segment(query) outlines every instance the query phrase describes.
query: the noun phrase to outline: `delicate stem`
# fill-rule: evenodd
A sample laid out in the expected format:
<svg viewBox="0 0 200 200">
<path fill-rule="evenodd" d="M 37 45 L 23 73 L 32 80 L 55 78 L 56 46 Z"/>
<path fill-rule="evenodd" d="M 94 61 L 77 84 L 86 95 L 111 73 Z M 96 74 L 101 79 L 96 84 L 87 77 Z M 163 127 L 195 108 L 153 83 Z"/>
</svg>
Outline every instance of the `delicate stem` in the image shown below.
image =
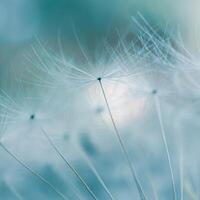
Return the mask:
<svg viewBox="0 0 200 200">
<path fill-rule="evenodd" d="M 140 196 L 141 200 L 146 200 L 146 196 L 139 181 L 137 177 L 136 172 L 132 164 L 127 151 L 121 137 L 116 124 L 109 104 L 108 101 L 103 85 L 101 80 L 103 79 L 99 78 L 96 80 L 98 80 L 101 88 L 106 105 L 110 118 L 112 122 L 113 127 L 119 143 L 123 154 L 126 160 L 128 165 L 133 178 L 135 183 Z"/>
<path fill-rule="evenodd" d="M 18 200 L 24 200 L 15 188 L 6 182 L 6 186 L 7 185 L 9 189 Z"/>
<path fill-rule="evenodd" d="M 153 197 L 154 200 L 158 200 L 158 195 L 156 191 L 155 187 L 151 179 L 150 178 L 150 183 L 152 187 L 153 193 L 154 199 Z"/>
<path fill-rule="evenodd" d="M 36 172 L 22 161 L 13 153 L 5 146 L 1 143 L 0 144 L 0 145 L 13 159 L 23 167 L 30 173 L 37 178 L 42 182 L 48 186 L 55 192 L 64 200 L 68 200 L 69 199 L 65 197 L 64 194 L 59 191 L 49 182 L 39 174 Z"/>
<path fill-rule="evenodd" d="M 180 178 L 180 200 L 183 200 L 184 198 L 184 142 L 183 138 L 184 139 L 181 133 L 183 132 L 178 131 L 179 134 L 177 135 L 179 136 L 178 141 L 178 146 L 180 147 L 179 150 L 179 155 L 180 157 L 179 162 Z"/>
<path fill-rule="evenodd" d="M 101 184 L 107 194 L 111 200 L 114 200 L 114 197 L 113 196 L 107 187 L 105 183 L 98 172 L 93 164 L 86 155 L 85 157 L 84 155 L 84 158 L 91 169 L 98 180 Z"/>
<path fill-rule="evenodd" d="M 155 101 L 156 109 L 159 122 L 161 130 L 162 141 L 163 141 L 164 146 L 167 157 L 169 168 L 170 169 L 171 181 L 173 192 L 173 199 L 176 200 L 176 195 L 175 184 L 173 171 L 171 161 L 171 157 L 169 152 L 168 143 L 167 145 L 166 135 L 164 127 L 163 122 L 161 111 L 160 104 L 158 97 L 155 95 L 154 97 Z"/>
<path fill-rule="evenodd" d="M 53 148 L 60 157 L 67 165 L 70 169 L 76 176 L 83 185 L 88 192 L 94 200 L 97 200 L 97 198 L 90 188 L 87 184 L 83 179 L 76 169 L 72 166 L 64 156 L 55 145 L 51 139 L 45 131 L 43 128 L 42 131 L 44 135 L 47 139 Z"/>
<path fill-rule="evenodd" d="M 180 200 L 183 200 L 184 198 L 183 191 L 184 193 L 184 184 L 183 186 L 184 180 L 184 170 L 183 161 L 183 157 L 182 146 L 181 148 L 181 152 L 180 155 L 181 153 L 180 158 Z"/>
</svg>

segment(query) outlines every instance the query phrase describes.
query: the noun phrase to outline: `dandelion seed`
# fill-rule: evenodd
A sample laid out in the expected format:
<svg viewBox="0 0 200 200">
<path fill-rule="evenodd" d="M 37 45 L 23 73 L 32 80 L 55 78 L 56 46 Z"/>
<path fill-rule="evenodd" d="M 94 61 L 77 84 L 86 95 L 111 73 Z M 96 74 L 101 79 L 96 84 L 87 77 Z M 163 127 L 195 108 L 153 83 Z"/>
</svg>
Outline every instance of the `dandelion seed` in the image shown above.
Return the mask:
<svg viewBox="0 0 200 200">
<path fill-rule="evenodd" d="M 96 84 L 97 80 L 99 84 L 101 86 L 100 88 L 104 95 L 104 99 L 106 103 L 109 114 L 111 118 L 113 127 L 114 127 L 116 133 L 116 129 L 117 131 L 117 137 L 120 143 L 121 148 L 122 146 L 122 151 L 125 156 L 126 159 L 131 170 L 134 180 L 135 181 L 141 197 L 141 199 L 146 199 L 146 198 L 143 191 L 142 190 L 138 180 L 135 172 L 133 169 L 132 164 L 128 156 L 128 154 L 122 141 L 121 138 L 118 133 L 118 129 L 116 127 L 116 122 L 114 122 L 113 116 L 111 112 L 110 107 L 108 104 L 107 96 L 105 94 L 104 87 L 103 89 L 102 81 L 103 79 L 113 81 L 111 80 L 116 81 L 123 77 L 123 72 L 119 67 L 119 70 L 113 71 L 112 66 L 111 68 L 111 72 L 104 71 L 109 69 L 103 68 L 100 73 L 98 71 L 96 75 L 85 70 L 75 66 L 76 65 L 72 65 L 64 60 L 63 62 L 63 57 L 60 59 L 54 56 L 54 62 L 51 63 L 50 70 L 48 67 L 48 72 L 45 68 L 44 66 L 42 70 L 45 70 L 47 75 L 49 75 L 49 78 L 53 78 L 54 85 L 60 85 L 60 83 L 58 83 L 54 82 L 61 79 L 57 79 L 58 76 L 62 77 L 62 84 L 64 83 L 63 87 L 66 87 L 66 89 L 69 89 L 67 82 L 68 78 L 72 78 L 72 82 L 73 80 L 75 87 L 77 83 L 81 85 L 76 88 L 88 87 L 88 86 Z M 81 50 L 88 64 L 91 68 L 95 69 L 91 64 L 92 63 L 88 63 L 88 58 L 82 47 L 80 47 Z M 134 76 L 134 72 L 130 74 L 125 74 L 124 77 L 129 76 Z M 49 57 L 48 52 L 44 49 L 41 50 Z M 116 67 L 117 66 L 123 64 L 124 61 L 122 59 L 122 63 L 117 63 Z M 52 68 L 53 71 L 51 72 L 51 66 L 54 65 L 56 66 Z M 60 63 L 61 64 L 63 68 L 60 67 L 58 63 Z M 78 41 L 79 47 L 80 45 L 80 41 Z M 100 68 L 96 68 L 97 72 Z M 99 77 L 98 74 L 102 74 Z M 70 87 L 71 89 L 71 85 L 70 83 Z"/>
</svg>

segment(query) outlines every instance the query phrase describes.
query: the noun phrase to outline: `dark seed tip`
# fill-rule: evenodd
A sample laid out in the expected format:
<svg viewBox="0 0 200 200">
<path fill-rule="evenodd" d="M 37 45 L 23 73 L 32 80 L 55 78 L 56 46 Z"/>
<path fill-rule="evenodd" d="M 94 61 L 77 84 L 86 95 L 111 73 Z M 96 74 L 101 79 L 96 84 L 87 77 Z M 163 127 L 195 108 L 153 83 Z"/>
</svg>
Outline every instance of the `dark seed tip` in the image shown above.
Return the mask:
<svg viewBox="0 0 200 200">
<path fill-rule="evenodd" d="M 153 95 L 157 94 L 158 91 L 155 89 L 153 89 L 152 92 Z"/>
<path fill-rule="evenodd" d="M 30 120 L 31 120 L 35 119 L 35 115 L 33 114 L 30 115 Z"/>
</svg>

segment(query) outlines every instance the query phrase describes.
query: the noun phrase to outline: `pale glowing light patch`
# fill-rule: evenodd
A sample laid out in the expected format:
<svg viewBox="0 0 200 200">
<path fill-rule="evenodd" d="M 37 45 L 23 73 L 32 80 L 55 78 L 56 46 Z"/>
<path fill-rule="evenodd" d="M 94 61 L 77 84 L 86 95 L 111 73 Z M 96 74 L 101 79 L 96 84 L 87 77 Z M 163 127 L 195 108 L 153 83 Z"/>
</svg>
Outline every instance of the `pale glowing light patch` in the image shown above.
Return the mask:
<svg viewBox="0 0 200 200">
<path fill-rule="evenodd" d="M 107 98 L 109 104 L 114 118 L 115 119 L 118 126 L 125 126 L 135 120 L 140 118 L 144 115 L 146 102 L 146 98 L 143 96 L 135 96 L 135 94 L 133 94 L 131 89 L 127 84 L 119 82 L 113 83 L 115 84 L 102 81 L 103 85 Z M 111 121 L 101 89 L 100 85 L 97 82 L 97 84 L 93 86 L 89 89 L 90 101 L 92 104 L 93 109 L 95 110 L 97 114 L 100 114 L 107 123 L 111 123 Z"/>
</svg>

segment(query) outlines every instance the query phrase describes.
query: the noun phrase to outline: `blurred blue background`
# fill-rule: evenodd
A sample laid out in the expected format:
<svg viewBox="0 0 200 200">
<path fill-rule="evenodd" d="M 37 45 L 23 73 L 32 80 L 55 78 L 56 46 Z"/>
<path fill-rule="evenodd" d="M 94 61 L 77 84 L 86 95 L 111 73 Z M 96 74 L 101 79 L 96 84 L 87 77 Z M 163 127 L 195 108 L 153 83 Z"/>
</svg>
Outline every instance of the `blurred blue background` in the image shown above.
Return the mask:
<svg viewBox="0 0 200 200">
<path fill-rule="evenodd" d="M 59 42 L 67 58 L 81 60 L 80 51 L 76 36 L 78 37 L 89 58 L 93 58 L 98 48 L 106 40 L 109 44 L 114 46 L 119 41 L 118 31 L 122 37 L 127 36 L 130 30 L 132 39 L 136 33 L 132 17 L 138 17 L 138 12 L 159 32 L 170 36 L 173 32 L 182 36 L 185 46 L 195 53 L 199 46 L 200 22 L 199 10 L 200 4 L 199 0 L 68 0 L 0 0 L 0 88 L 13 91 L 18 94 L 16 87 L 12 85 L 13 79 L 20 81 L 20 75 L 27 71 L 26 53 L 39 41 L 49 49 L 59 53 Z M 44 122 L 54 134 L 56 140 L 76 168 L 83 176 L 96 195 L 102 199 L 106 199 L 105 191 L 99 181 L 83 158 L 81 153 L 85 153 L 96 166 L 106 183 L 119 200 L 131 199 L 136 193 L 136 189 L 132 189 L 130 182 L 130 175 L 120 153 L 120 149 L 112 133 L 104 103 L 102 104 L 101 92 L 95 88 L 88 93 L 78 93 L 76 97 L 65 94 L 62 90 L 63 99 L 59 100 L 59 95 L 55 96 L 56 105 L 47 105 L 45 101 L 48 91 L 43 92 L 44 100 L 42 105 L 35 103 L 31 108 L 39 107 L 38 109 L 53 115 L 60 110 L 61 116 L 52 123 L 48 121 Z M 150 197 L 156 196 L 153 192 L 155 188 L 158 192 L 159 199 L 171 199 L 171 188 L 168 167 L 163 151 L 160 135 L 160 128 L 152 99 L 147 102 L 135 97 L 130 100 L 123 92 L 128 88 L 119 86 L 116 102 L 120 109 L 115 109 L 120 122 L 121 106 L 129 115 L 132 107 L 136 107 L 136 118 L 132 118 L 128 115 L 121 121 L 123 135 L 132 158 L 136 163 L 140 180 Z M 8 145 L 15 153 L 26 161 L 39 172 L 71 199 L 89 199 L 89 195 L 77 179 L 60 162 L 55 153 L 38 132 L 38 127 L 27 120 L 22 126 L 11 124 L 12 134 L 8 135 L 11 139 Z M 163 99 L 163 116 L 168 136 L 170 149 L 173 153 L 172 157 L 173 163 L 176 168 L 176 187 L 180 187 L 180 173 L 177 157 L 179 149 L 178 132 L 184 132 L 186 141 L 190 138 L 188 154 L 191 153 L 188 157 L 190 161 L 196 159 L 192 152 L 198 148 L 198 120 L 195 107 L 187 107 L 192 101 L 185 99 L 184 104 L 181 98 L 177 100 L 172 94 L 169 99 Z M 3 200 L 22 199 L 60 200 L 58 196 L 19 166 L 4 152 L 0 152 L 4 161 L 0 163 L 0 173 L 2 177 L 0 181 L 0 200 L 2 194 Z M 192 184 L 197 183 L 198 166 L 192 165 L 193 169 L 187 171 L 190 182 L 186 182 L 185 191 L 192 194 L 188 195 L 190 200 L 196 189 Z M 25 103 L 16 98 L 17 105 L 19 105 L 19 111 L 27 111 Z M 92 104 L 88 96 L 96 95 L 100 98 L 99 104 Z M 111 98 L 113 95 L 113 88 L 107 88 Z M 167 78 L 168 84 L 173 73 L 169 72 Z M 194 130 L 191 138 L 186 134 Z M 152 187 L 148 185 L 151 181 L 155 183 Z M 143 113 L 141 119 L 137 112 Z M 145 109 L 140 107 L 143 102 Z M 119 100 L 125 100 L 122 105 Z M 103 132 L 108 137 L 101 136 Z M 194 81 L 194 85 L 200 86 Z M 65 97 L 68 101 L 65 105 Z M 156 74 L 155 79 L 159 79 Z M 61 100 L 63 104 L 59 104 Z"/>
</svg>

